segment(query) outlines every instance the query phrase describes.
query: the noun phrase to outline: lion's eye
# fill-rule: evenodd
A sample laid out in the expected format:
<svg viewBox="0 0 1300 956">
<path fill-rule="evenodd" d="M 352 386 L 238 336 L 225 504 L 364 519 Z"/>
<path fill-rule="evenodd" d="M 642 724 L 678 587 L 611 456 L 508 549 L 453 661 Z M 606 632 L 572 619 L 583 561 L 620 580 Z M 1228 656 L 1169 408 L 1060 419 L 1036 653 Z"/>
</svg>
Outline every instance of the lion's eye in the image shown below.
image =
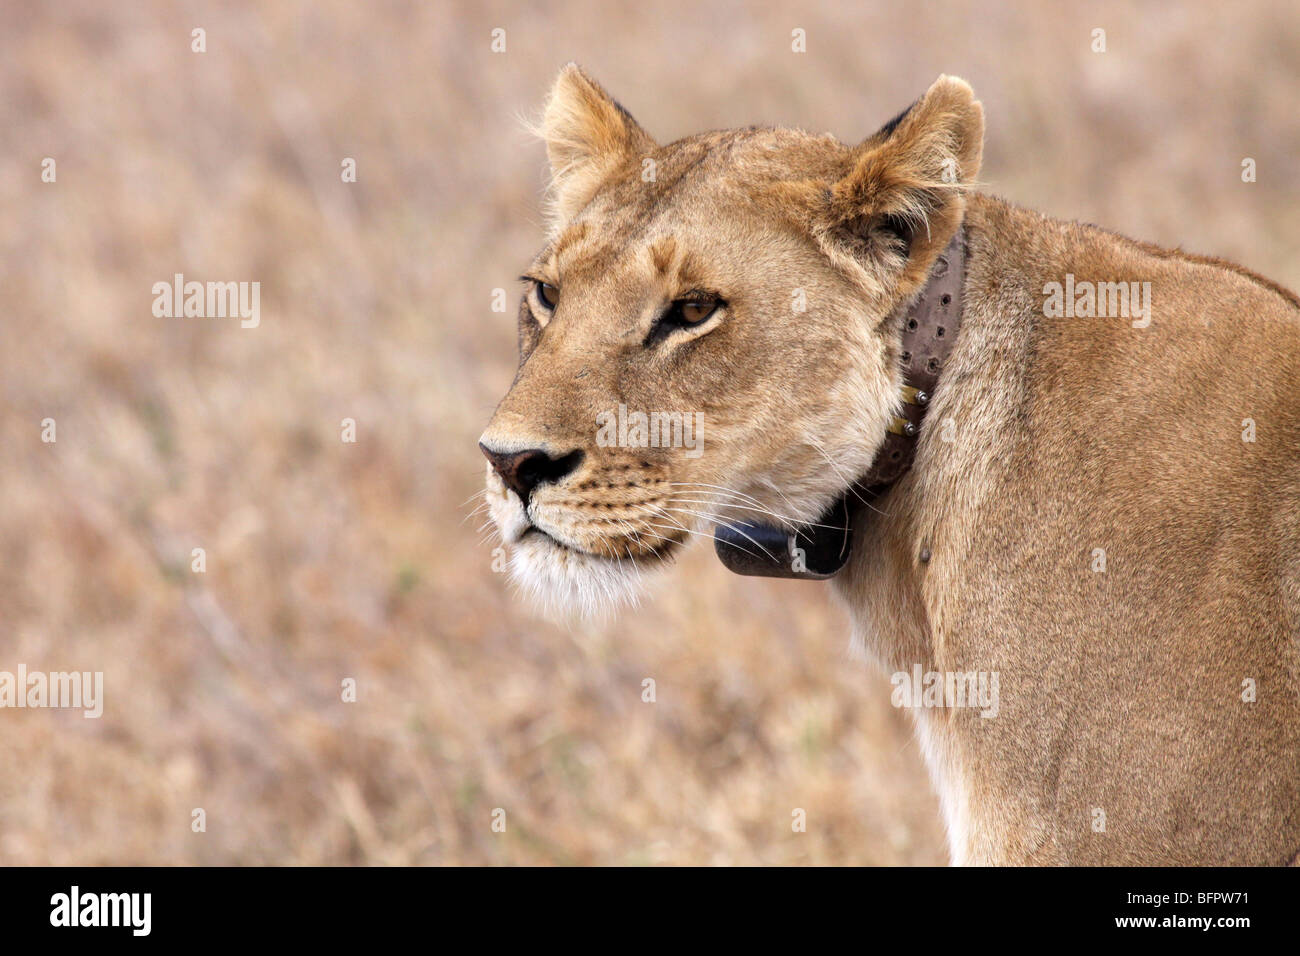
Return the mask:
<svg viewBox="0 0 1300 956">
<path fill-rule="evenodd" d="M 679 327 L 688 328 L 700 325 L 709 319 L 717 310 L 721 303 L 717 300 L 678 300 L 673 302 L 664 319 L 666 323 Z"/>
<path fill-rule="evenodd" d="M 675 331 L 688 330 L 704 327 L 727 303 L 716 295 L 690 293 L 687 297 L 672 301 L 654 324 L 646 338 L 645 345 L 650 346 L 665 339 Z"/>
<path fill-rule="evenodd" d="M 558 302 L 559 292 L 558 287 L 547 283 L 538 281 L 536 284 L 537 296 L 542 306 L 548 310 L 554 310 Z"/>
</svg>

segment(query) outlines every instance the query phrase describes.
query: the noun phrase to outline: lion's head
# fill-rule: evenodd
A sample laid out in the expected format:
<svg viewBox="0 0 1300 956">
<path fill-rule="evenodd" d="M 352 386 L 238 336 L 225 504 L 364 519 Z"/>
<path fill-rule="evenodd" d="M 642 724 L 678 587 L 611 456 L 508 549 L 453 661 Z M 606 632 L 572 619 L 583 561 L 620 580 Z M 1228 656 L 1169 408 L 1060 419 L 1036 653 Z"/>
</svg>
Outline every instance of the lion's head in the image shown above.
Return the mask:
<svg viewBox="0 0 1300 956">
<path fill-rule="evenodd" d="M 634 595 L 642 573 L 663 563 L 691 538 L 722 522 L 757 521 L 791 527 L 812 521 L 869 467 L 899 401 L 898 330 L 887 319 L 925 280 L 931 265 L 962 220 L 964 189 L 979 172 L 983 113 L 964 81 L 942 76 L 911 109 L 856 147 L 791 129 L 751 128 L 701 134 L 659 147 L 625 110 L 574 64 L 555 83 L 540 127 L 552 169 L 550 237 L 527 270 L 519 318 L 520 367 L 483 436 L 490 514 L 511 554 L 515 579 L 550 603 L 587 612 Z"/>
</svg>

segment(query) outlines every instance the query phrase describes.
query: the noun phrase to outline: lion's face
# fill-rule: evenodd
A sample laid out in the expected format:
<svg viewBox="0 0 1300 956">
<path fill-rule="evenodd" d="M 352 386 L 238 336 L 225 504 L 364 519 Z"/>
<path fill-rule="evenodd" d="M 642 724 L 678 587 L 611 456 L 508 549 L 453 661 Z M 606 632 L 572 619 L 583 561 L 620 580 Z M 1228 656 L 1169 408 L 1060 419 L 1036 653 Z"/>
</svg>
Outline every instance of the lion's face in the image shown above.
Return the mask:
<svg viewBox="0 0 1300 956">
<path fill-rule="evenodd" d="M 660 148 L 580 71 L 571 67 L 560 77 L 543 125 L 555 175 L 556 221 L 551 240 L 528 268 L 518 321 L 522 364 L 483 437 L 490 514 L 511 554 L 515 578 L 550 604 L 590 611 L 635 595 L 642 573 L 664 563 L 689 539 L 722 522 L 759 521 L 791 527 L 814 519 L 869 466 L 897 399 L 895 336 L 882 320 L 908 291 L 911 235 L 902 234 L 899 217 L 855 220 L 840 245 L 836 204 L 859 154 L 831 139 L 785 130 L 743 130 L 697 136 Z"/>
</svg>

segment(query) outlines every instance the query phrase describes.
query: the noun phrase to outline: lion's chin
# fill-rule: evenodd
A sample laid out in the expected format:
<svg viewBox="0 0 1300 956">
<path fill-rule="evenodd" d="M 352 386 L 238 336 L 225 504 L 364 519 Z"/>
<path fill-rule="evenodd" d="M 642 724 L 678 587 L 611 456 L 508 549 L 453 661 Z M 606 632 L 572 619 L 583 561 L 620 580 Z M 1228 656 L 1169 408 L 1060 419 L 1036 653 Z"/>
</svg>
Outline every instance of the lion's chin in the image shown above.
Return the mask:
<svg viewBox="0 0 1300 956">
<path fill-rule="evenodd" d="M 514 544 L 510 563 L 511 578 L 547 617 L 564 620 L 604 618 L 627 606 L 635 606 L 645 592 L 645 578 L 666 561 L 657 560 L 650 566 L 635 563 L 629 559 L 615 560 L 581 552 L 568 548 L 544 534 L 525 534 Z"/>
</svg>

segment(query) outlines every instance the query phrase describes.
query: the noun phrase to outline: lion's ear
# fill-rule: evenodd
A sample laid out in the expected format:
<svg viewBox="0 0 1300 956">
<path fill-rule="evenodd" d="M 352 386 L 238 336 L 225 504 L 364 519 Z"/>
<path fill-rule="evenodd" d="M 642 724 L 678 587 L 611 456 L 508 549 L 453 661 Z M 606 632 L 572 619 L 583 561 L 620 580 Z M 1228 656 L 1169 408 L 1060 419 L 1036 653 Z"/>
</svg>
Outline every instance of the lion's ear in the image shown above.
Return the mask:
<svg viewBox="0 0 1300 956">
<path fill-rule="evenodd" d="M 982 108 L 966 81 L 941 75 L 917 103 L 853 150 L 851 171 L 831 187 L 828 232 L 848 244 L 859 259 L 866 254 L 904 267 L 903 281 L 924 279 L 932 263 L 960 223 L 965 207 L 964 195 L 977 176 L 981 163 L 984 125 Z"/>
<path fill-rule="evenodd" d="M 553 87 L 542 117 L 540 133 L 546 144 L 552 175 L 552 197 L 556 215 L 566 221 L 588 202 L 609 174 L 629 161 L 654 149 L 655 143 L 626 111 L 574 62 L 563 68 Z"/>
</svg>

